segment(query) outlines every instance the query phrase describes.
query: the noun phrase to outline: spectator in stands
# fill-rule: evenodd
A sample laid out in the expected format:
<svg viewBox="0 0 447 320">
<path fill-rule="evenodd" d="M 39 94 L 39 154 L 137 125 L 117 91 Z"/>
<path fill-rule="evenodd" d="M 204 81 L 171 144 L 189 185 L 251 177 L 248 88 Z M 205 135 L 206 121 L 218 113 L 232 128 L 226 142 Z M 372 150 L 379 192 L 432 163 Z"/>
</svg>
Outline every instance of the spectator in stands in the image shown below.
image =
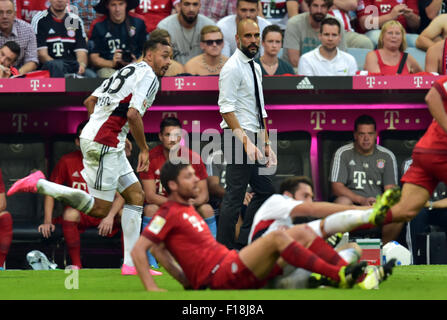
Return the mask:
<svg viewBox="0 0 447 320">
<path fill-rule="evenodd" d="M 88 32 L 93 21 L 97 18 L 97 14 L 95 10 L 94 11 L 94 6 L 98 4 L 99 0 L 71 0 L 71 3 L 70 10 L 74 13 L 79 16 L 84 23 L 84 29 Z"/>
<path fill-rule="evenodd" d="M 200 13 L 206 16 L 216 22 L 225 17 L 236 13 L 237 0 L 201 0 L 201 6 Z"/>
<path fill-rule="evenodd" d="M 139 4 L 136 8 L 134 12 L 144 17 L 148 33 L 150 33 L 157 28 L 158 23 L 162 20 L 175 12 L 174 0 L 139 0 Z"/>
<path fill-rule="evenodd" d="M 0 271 L 4 270 L 4 267 L 7 254 L 8 254 L 13 235 L 13 223 L 11 214 L 6 210 L 7 206 L 7 202 L 5 192 L 5 186 L 3 181 L 1 169 L 0 170 Z"/>
<path fill-rule="evenodd" d="M 29 23 L 31 23 L 33 18 L 38 12 L 43 11 L 48 9 L 50 4 L 48 0 L 15 0 L 16 6 L 16 14 L 17 18 L 21 19 Z"/>
<path fill-rule="evenodd" d="M 295 74 L 292 66 L 287 62 L 278 57 L 282 44 L 283 36 L 281 28 L 277 25 L 272 25 L 265 27 L 262 33 L 262 45 L 264 49 L 264 54 L 260 58 L 256 58 L 255 61 L 261 66 L 262 76 L 271 75 L 282 75 L 287 74 L 291 75 Z"/>
<path fill-rule="evenodd" d="M 222 54 L 229 57 L 236 51 L 237 46 L 235 38 L 237 31 L 237 26 L 239 22 L 243 19 L 251 19 L 255 21 L 258 25 L 261 33 L 266 26 L 272 24 L 263 18 L 258 16 L 259 12 L 259 0 L 237 0 L 236 14 L 231 15 L 223 18 L 217 23 L 223 34 L 224 38 L 224 46 Z M 262 47 L 259 54 L 262 55 L 263 53 Z"/>
<path fill-rule="evenodd" d="M 386 22 L 398 20 L 406 31 L 406 41 L 410 47 L 415 47 L 416 39 L 418 35 L 417 33 L 420 23 L 420 19 L 418 5 L 418 0 L 360 0 L 357 10 L 357 14 L 360 27 L 371 40 L 375 46 L 378 45 L 378 39 L 381 31 L 380 30 Z"/>
<path fill-rule="evenodd" d="M 218 26 L 209 25 L 211 26 L 205 26 L 201 31 L 201 42 L 200 46 L 203 52 L 203 53 L 189 60 L 185 65 L 185 72 L 194 75 L 206 76 L 211 75 L 218 75 L 223 66 L 228 59 L 228 57 L 222 55 L 223 43 L 223 35 Z"/>
<path fill-rule="evenodd" d="M 338 49 L 341 38 L 341 26 L 338 20 L 332 17 L 324 19 L 321 23 L 319 38 L 321 42 L 321 45 L 312 51 L 302 55 L 299 61 L 298 72 L 299 75 L 314 76 L 354 76 L 358 69 L 355 58 L 351 55 Z"/>
<path fill-rule="evenodd" d="M 192 58 L 202 53 L 200 45 L 200 32 L 203 27 L 207 25 L 215 25 L 214 21 L 207 17 L 199 13 L 200 7 L 201 7 L 200 0 L 181 0 L 179 6 L 179 13 L 167 17 L 161 21 L 159 23 L 157 27 L 168 31 L 171 37 L 171 43 L 173 47 L 173 59 L 184 65 L 188 61 Z"/>
<path fill-rule="evenodd" d="M 298 14 L 299 12 L 299 0 L 260 0 L 261 10 L 260 15 L 272 24 L 276 24 L 283 30 L 285 30 L 288 19 Z"/>
<path fill-rule="evenodd" d="M 413 56 L 405 52 L 407 45 L 405 35 L 405 30 L 401 24 L 398 21 L 392 20 L 385 23 L 382 27 L 378 43 L 378 49 L 370 52 L 366 55 L 364 69 L 370 73 L 382 75 L 406 75 L 424 71 L 423 70 Z"/>
<path fill-rule="evenodd" d="M 351 24 L 351 17 L 350 12 L 356 11 L 358 4 L 358 0 L 334 0 L 333 6 L 329 11 L 329 13 L 339 19 L 342 24 L 342 28 L 345 30 L 346 42 L 347 48 L 362 48 L 366 49 L 373 50 L 375 47 L 371 40 L 363 34 L 356 32 L 354 28 Z"/>
<path fill-rule="evenodd" d="M 437 42 L 428 49 L 426 53 L 425 66 L 425 72 L 436 73 L 440 75 L 447 75 L 447 62 L 444 58 L 447 56 L 447 52 L 446 41 L 442 40 Z"/>
<path fill-rule="evenodd" d="M 193 167 L 197 176 L 200 180 L 198 186 L 201 191 L 199 196 L 191 202 L 199 213 L 205 220 L 214 236 L 216 235 L 216 223 L 213 208 L 208 204 L 209 198 L 206 168 L 199 154 L 187 148 L 180 146 L 181 136 L 181 123 L 177 118 L 171 117 L 167 117 L 162 120 L 160 127 L 159 137 L 161 144 L 151 150 L 149 158 L 150 162 L 148 172 L 141 172 L 140 177 L 145 194 L 145 200 L 146 204 L 144 208 L 143 228 L 149 223 L 152 217 L 162 204 L 167 201 L 167 195 L 160 181 L 160 172 L 162 165 L 169 159 L 171 162 L 175 158 L 181 157 L 189 160 Z"/>
<path fill-rule="evenodd" d="M 171 58 L 171 63 L 169 67 L 164 76 L 175 76 L 179 74 L 185 73 L 184 66 Z M 150 33 L 150 39 L 155 39 L 153 38 L 161 37 L 165 39 L 170 43 L 171 41 L 169 33 L 166 30 L 157 28 Z"/>
<path fill-rule="evenodd" d="M 14 65 L 18 69 L 20 74 L 24 74 L 36 70 L 39 61 L 37 55 L 36 37 L 32 28 L 29 24 L 15 17 L 16 16 L 14 4 L 14 0 L 0 0 L 0 46 L 2 46 L 9 41 L 13 41 L 20 45 L 20 54 Z"/>
<path fill-rule="evenodd" d="M 89 56 L 93 66 L 96 70 L 98 76 L 102 78 L 108 78 L 117 70 L 135 61 L 141 56 L 144 43 L 148 36 L 145 23 L 143 19 L 129 11 L 135 9 L 138 4 L 138 0 L 102 0 L 94 7 L 97 13 L 103 14 L 103 16 L 97 19 L 92 23 L 89 37 L 91 48 Z"/>
<path fill-rule="evenodd" d="M 80 233 L 91 227 L 97 227 L 99 235 L 111 237 L 115 235 L 119 230 L 119 212 L 124 204 L 124 200 L 120 195 L 116 198 L 114 203 L 110 212 L 106 217 L 102 219 L 89 216 L 78 210 L 67 206 L 64 209 L 62 216 L 53 220 L 54 201 L 53 197 L 45 196 L 44 205 L 44 220 L 43 224 L 39 225 L 38 230 L 47 239 L 55 229 L 54 223 L 61 223 L 64 237 L 71 263 L 75 268 L 82 268 L 80 249 Z M 49 181 L 70 187 L 79 189 L 88 192 L 86 183 L 80 172 L 84 169 L 83 162 L 83 157 L 80 149 L 80 142 L 79 137 L 87 121 L 83 121 L 77 127 L 75 140 L 74 140 L 77 150 L 62 156 L 54 168 Z"/>
<path fill-rule="evenodd" d="M 0 78 L 9 78 L 12 76 L 19 75 L 18 71 L 13 65 L 19 56 L 20 54 L 20 47 L 16 42 L 12 41 L 7 41 L 0 49 Z"/>
<path fill-rule="evenodd" d="M 367 206 L 375 203 L 377 195 L 381 194 L 386 190 L 398 186 L 398 169 L 395 155 L 389 150 L 376 144 L 377 139 L 376 122 L 370 115 L 361 115 L 355 120 L 354 129 L 354 142 L 341 147 L 335 153 L 332 162 L 329 180 L 331 184 L 332 193 L 335 198 L 334 202 L 347 205 L 354 204 Z M 393 224 L 383 230 L 383 239 L 387 242 L 394 239 L 396 235 L 390 230 L 385 230 L 396 226 Z M 401 226 L 399 226 L 397 233 L 400 232 Z"/>
<path fill-rule="evenodd" d="M 67 12 L 66 0 L 50 0 L 50 8 L 35 15 L 32 21 L 32 25 L 37 37 L 38 54 L 39 60 L 42 65 L 41 69 L 45 70 L 49 70 L 51 77 L 55 77 L 62 78 L 69 74 L 74 74 L 82 76 L 85 74 L 88 61 L 86 37 L 83 22 L 77 15 Z"/>
<path fill-rule="evenodd" d="M 447 13 L 447 4 L 446 0 L 419 0 L 419 12 L 421 19 L 420 26 L 418 32 L 419 34 L 439 15 Z"/>
<path fill-rule="evenodd" d="M 309 7 L 309 11 L 295 16 L 288 21 L 284 37 L 284 42 L 283 59 L 289 62 L 294 68 L 298 67 L 299 60 L 301 55 L 315 49 L 320 43 L 319 36 L 319 32 L 322 20 L 326 17 L 332 17 L 328 14 L 328 10 L 332 4 L 332 0 L 305 0 Z M 342 28 L 341 35 L 341 40 L 339 45 L 339 49 L 346 52 L 346 45 L 345 32 Z"/>
<path fill-rule="evenodd" d="M 443 14 L 438 16 L 430 23 L 428 27 L 424 29 L 418 37 L 416 41 L 416 47 L 421 50 L 426 51 L 432 46 L 444 39 L 445 39 L 447 32 L 447 14 Z"/>
</svg>

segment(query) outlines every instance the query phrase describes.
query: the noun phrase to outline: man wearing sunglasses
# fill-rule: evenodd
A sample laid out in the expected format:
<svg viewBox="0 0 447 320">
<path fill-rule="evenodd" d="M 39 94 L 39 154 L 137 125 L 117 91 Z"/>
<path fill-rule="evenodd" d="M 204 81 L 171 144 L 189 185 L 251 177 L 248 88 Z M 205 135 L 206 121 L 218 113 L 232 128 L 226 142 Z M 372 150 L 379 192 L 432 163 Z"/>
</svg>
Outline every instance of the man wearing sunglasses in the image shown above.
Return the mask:
<svg viewBox="0 0 447 320">
<path fill-rule="evenodd" d="M 195 75 L 207 76 L 208 75 L 218 75 L 223 66 L 228 59 L 228 57 L 222 55 L 223 43 L 223 35 L 218 26 L 205 26 L 201 31 L 201 41 L 200 46 L 203 51 L 203 53 L 189 60 L 185 65 L 185 72 Z"/>
</svg>

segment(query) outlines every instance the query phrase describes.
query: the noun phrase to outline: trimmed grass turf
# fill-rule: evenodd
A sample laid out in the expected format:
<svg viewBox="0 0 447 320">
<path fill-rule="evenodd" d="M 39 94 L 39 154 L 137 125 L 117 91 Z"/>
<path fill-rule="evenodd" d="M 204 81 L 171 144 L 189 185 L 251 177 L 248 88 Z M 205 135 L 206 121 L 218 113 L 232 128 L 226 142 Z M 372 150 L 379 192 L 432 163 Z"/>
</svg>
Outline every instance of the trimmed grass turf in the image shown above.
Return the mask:
<svg viewBox="0 0 447 320">
<path fill-rule="evenodd" d="M 62 270 L 49 271 L 15 270 L 0 271 L 0 300 L 14 300 L 18 299 L 33 300 L 106 300 L 126 299 L 139 300 L 145 299 L 154 300 L 278 300 L 310 300 L 314 299 L 323 300 L 327 299 L 334 300 L 429 300 L 447 299 L 447 265 L 431 265 L 429 266 L 401 266 L 395 268 L 392 276 L 382 284 L 379 290 L 341 289 L 332 288 L 293 290 L 269 290 L 213 291 L 209 290 L 201 291 L 186 291 L 171 277 L 165 271 L 163 276 L 155 277 L 157 284 L 168 291 L 160 293 L 145 292 L 138 276 L 122 276 L 119 269 L 83 269 L 79 271 L 79 290 L 69 290 L 64 287 L 68 275 Z"/>
</svg>

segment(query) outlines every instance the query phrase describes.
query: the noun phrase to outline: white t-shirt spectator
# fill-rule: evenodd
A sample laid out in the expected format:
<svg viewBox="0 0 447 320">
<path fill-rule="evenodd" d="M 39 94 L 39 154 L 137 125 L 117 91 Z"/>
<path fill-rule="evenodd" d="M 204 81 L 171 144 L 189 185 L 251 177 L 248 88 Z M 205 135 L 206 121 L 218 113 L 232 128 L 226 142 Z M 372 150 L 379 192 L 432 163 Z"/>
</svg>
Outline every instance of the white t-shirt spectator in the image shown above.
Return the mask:
<svg viewBox="0 0 447 320">
<path fill-rule="evenodd" d="M 337 55 L 331 60 L 326 59 L 321 55 L 319 50 L 321 45 L 315 49 L 301 56 L 298 67 L 298 75 L 313 76 L 354 76 L 358 69 L 355 58 L 351 55 L 337 48 Z"/>
</svg>

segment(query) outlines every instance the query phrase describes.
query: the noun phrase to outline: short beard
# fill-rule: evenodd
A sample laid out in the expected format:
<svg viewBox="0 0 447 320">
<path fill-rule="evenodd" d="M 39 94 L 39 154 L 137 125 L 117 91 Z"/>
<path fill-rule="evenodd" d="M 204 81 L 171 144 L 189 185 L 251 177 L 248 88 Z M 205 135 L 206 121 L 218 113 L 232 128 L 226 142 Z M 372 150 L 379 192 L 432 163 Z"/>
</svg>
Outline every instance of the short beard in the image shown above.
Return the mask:
<svg viewBox="0 0 447 320">
<path fill-rule="evenodd" d="M 240 49 L 247 57 L 251 59 L 255 57 L 257 54 L 259 50 L 259 48 L 258 46 L 256 52 L 252 53 L 249 49 L 248 47 L 245 47 L 241 45 L 240 48 Z"/>
<path fill-rule="evenodd" d="M 180 12 L 184 20 L 185 21 L 189 24 L 191 25 L 192 24 L 197 20 L 198 16 L 197 14 L 195 17 L 191 18 L 187 17 L 182 11 Z"/>
<path fill-rule="evenodd" d="M 316 22 L 320 23 L 325 17 L 325 15 L 315 14 L 313 16 L 312 14 L 312 19 Z"/>
</svg>

